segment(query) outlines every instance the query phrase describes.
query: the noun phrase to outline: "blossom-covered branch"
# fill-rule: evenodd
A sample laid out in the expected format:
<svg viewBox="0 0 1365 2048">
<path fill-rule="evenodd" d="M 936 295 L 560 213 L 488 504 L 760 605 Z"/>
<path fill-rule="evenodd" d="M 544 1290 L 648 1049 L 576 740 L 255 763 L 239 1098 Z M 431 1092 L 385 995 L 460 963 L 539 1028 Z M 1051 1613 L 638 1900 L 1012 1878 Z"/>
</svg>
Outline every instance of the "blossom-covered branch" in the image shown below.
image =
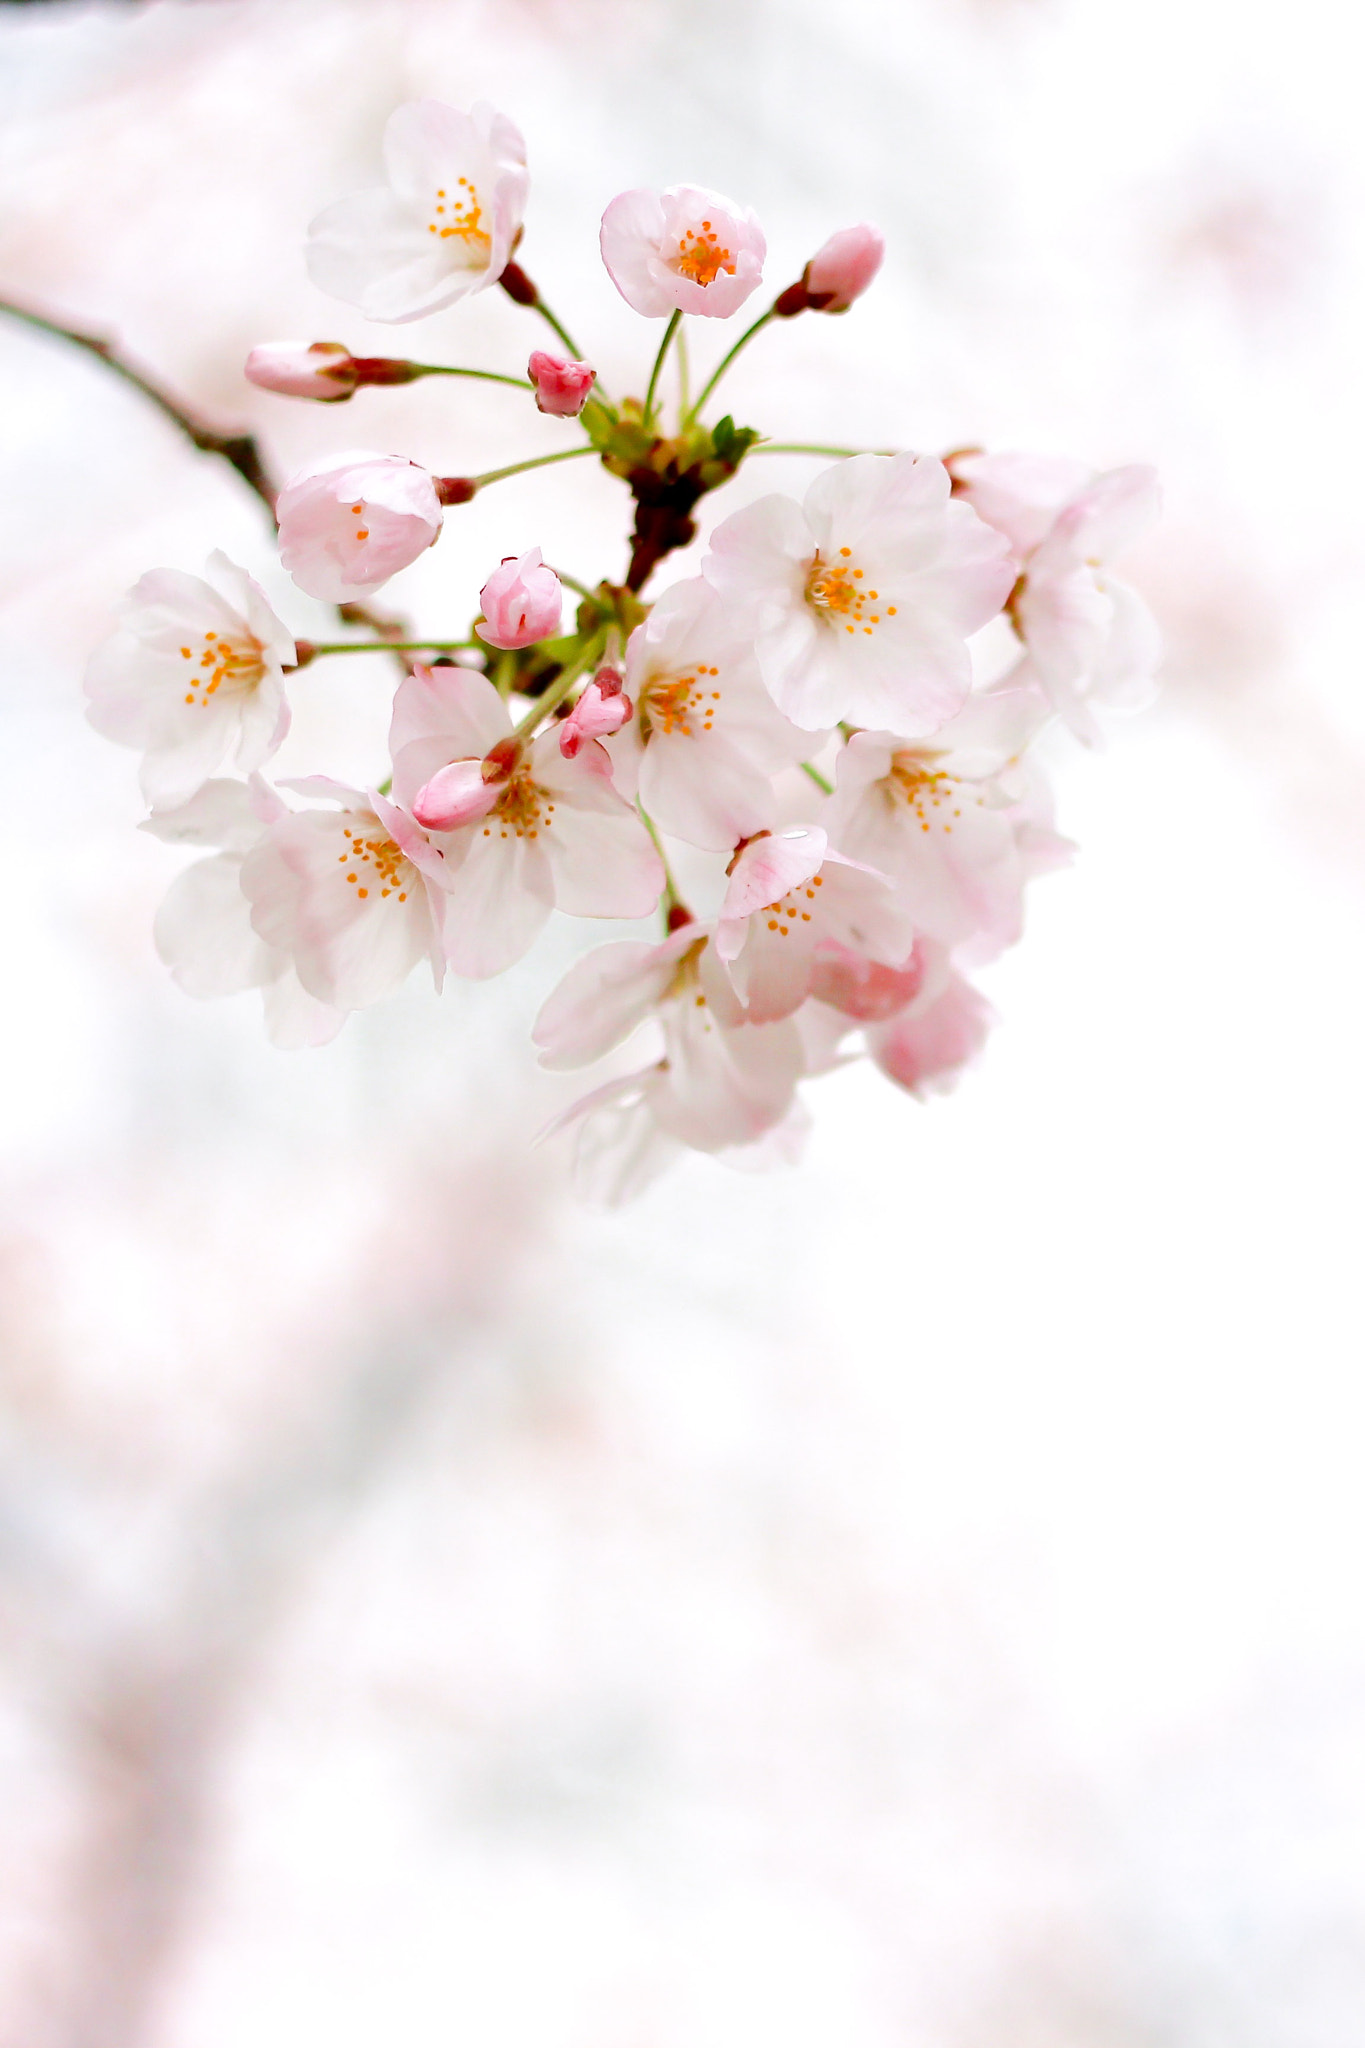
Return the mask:
<svg viewBox="0 0 1365 2048">
<path fill-rule="evenodd" d="M 375 637 L 341 642 L 298 641 L 245 572 L 217 554 L 203 576 L 162 568 L 144 575 L 87 674 L 91 722 L 140 754 L 148 831 L 201 851 L 170 888 L 155 941 L 180 985 L 200 997 L 257 987 L 277 1045 L 319 1045 L 426 961 L 438 990 L 446 973 L 486 979 L 523 958 L 552 914 L 661 924 L 581 957 L 547 999 L 533 1032 L 547 1068 L 612 1067 L 554 1126 L 573 1130 L 580 1176 L 602 1198 L 626 1197 L 686 1148 L 741 1164 L 794 1157 L 806 1124 L 801 1084 L 861 1054 L 912 1096 L 949 1088 L 985 1041 L 992 1015 L 970 977 L 1021 937 L 1027 884 L 1071 853 L 1057 833 L 1033 743 L 1055 717 L 1094 740 L 1108 706 L 1141 702 L 1159 654 L 1151 615 L 1108 565 L 1156 510 L 1152 472 L 982 451 L 865 453 L 701 417 L 740 350 L 803 313 L 844 314 L 877 275 L 883 238 L 866 223 L 833 233 L 688 397 L 687 319 L 729 320 L 762 283 L 767 239 L 751 211 L 696 185 L 623 193 L 605 209 L 598 242 L 608 273 L 630 307 L 664 331 L 640 364 L 640 396 L 615 401 L 517 261 L 529 191 L 522 137 L 497 110 L 417 101 L 396 110 L 385 131 L 386 185 L 328 207 L 309 231 L 313 280 L 375 319 L 407 323 L 498 283 L 512 304 L 540 313 L 571 353 L 532 352 L 523 375 L 447 367 L 508 389 L 488 402 L 536 409 L 582 438 L 472 476 L 441 476 L 394 452 L 341 449 L 289 479 L 278 495 L 280 560 L 299 586 Z M 467 592 L 469 611 L 427 638 L 373 621 L 367 596 L 428 550 L 476 492 L 508 476 L 591 456 L 627 487 L 634 513 L 621 580 L 580 581 L 546 564 L 533 535 Z M 302 665 L 382 646 L 414 662 L 376 726 L 373 781 L 363 789 L 315 775 L 271 784 L 265 774 L 289 727 L 289 677 Z M 262 344 L 247 373 L 277 393 L 335 404 L 371 384 L 410 385 L 445 369 L 320 342 Z M 655 572 L 696 534 L 699 507 L 758 451 L 830 459 L 800 498 L 774 491 L 715 523 L 696 573 L 656 590 Z M 677 351 L 677 406 L 663 372 Z"/>
</svg>

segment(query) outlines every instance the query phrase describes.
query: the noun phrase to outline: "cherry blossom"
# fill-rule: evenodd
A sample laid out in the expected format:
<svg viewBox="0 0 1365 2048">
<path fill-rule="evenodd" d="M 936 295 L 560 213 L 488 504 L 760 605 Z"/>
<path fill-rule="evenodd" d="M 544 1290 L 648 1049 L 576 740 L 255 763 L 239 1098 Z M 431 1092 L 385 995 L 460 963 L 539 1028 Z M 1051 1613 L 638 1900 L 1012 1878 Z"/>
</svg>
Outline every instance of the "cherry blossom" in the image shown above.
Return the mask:
<svg viewBox="0 0 1365 2048">
<path fill-rule="evenodd" d="M 280 494 L 277 506 L 281 560 L 301 588 L 314 597 L 341 603 L 366 595 L 416 559 L 440 536 L 444 513 L 431 473 L 404 459 L 365 451 L 351 451 L 324 459 L 293 476 Z"/>
<path fill-rule="evenodd" d="M 1033 869 L 1020 824 L 1034 822 L 1017 769 L 1020 756 L 1052 712 L 1037 683 L 1024 680 L 971 696 L 958 716 L 927 740 L 908 742 L 886 733 L 856 732 L 839 756 L 836 793 L 821 815 L 823 825 L 844 852 L 889 876 L 918 931 L 951 946 L 973 938 L 981 952 L 1010 944 L 1021 934 L 1024 885 Z"/>
<path fill-rule="evenodd" d="M 836 313 L 844 311 L 867 290 L 881 268 L 885 251 L 885 240 L 879 229 L 864 223 L 840 231 L 831 236 L 807 265 L 802 280 L 807 303 L 812 310 Z"/>
<path fill-rule="evenodd" d="M 980 1051 L 995 1019 L 989 1005 L 958 969 L 948 948 L 922 937 L 901 967 L 890 969 L 826 938 L 820 943 L 811 988 L 812 997 L 798 1017 L 808 1072 L 824 1071 L 840 1062 L 840 1047 L 851 1029 L 860 1026 L 868 1054 L 886 1076 L 919 1098 L 955 1087 L 965 1065 Z"/>
<path fill-rule="evenodd" d="M 951 481 L 943 464 L 927 456 L 866 454 L 837 463 L 814 480 L 802 504 L 775 493 L 728 517 L 715 531 L 701 573 L 750 626 L 761 676 L 779 707 L 798 725 L 813 730 L 844 720 L 914 738 L 932 733 L 962 708 L 972 681 L 967 638 L 999 612 L 1015 578 L 1006 540 L 965 505 L 950 498 Z"/>
<path fill-rule="evenodd" d="M 662 827 L 696 846 L 727 850 L 773 823 L 772 774 L 808 753 L 812 739 L 779 713 L 764 688 L 749 641 L 734 613 L 702 578 L 691 578 L 666 590 L 628 643 L 626 679 L 636 715 L 608 746 L 618 784 L 626 793 L 637 793 L 645 810 Z"/>
<path fill-rule="evenodd" d="M 560 1070 L 584 1066 L 605 1056 L 645 1024 L 656 1027 L 661 1055 L 645 1069 L 609 1082 L 573 1106 L 551 1129 L 582 1123 L 578 1152 L 580 1168 L 590 1161 L 605 1194 L 624 1193 L 668 1164 L 679 1146 L 714 1153 L 752 1145 L 788 1118 L 805 1067 L 801 1036 L 791 1019 L 762 1024 L 730 1022 L 726 979 L 714 957 L 709 928 L 688 923 L 658 946 L 626 941 L 601 947 L 575 963 L 544 1006 L 532 1032 L 544 1066 Z"/>
<path fill-rule="evenodd" d="M 284 395 L 329 402 L 343 401 L 352 395 L 359 382 L 355 359 L 343 344 L 331 342 L 276 342 L 261 344 L 250 351 L 243 368 L 247 379 L 259 387 Z"/>
<path fill-rule="evenodd" d="M 832 849 L 823 828 L 800 826 L 760 835 L 741 849 L 734 860 L 715 933 L 714 951 L 725 967 L 731 992 L 727 999 L 717 986 L 711 998 L 731 1022 L 770 1023 L 794 1012 L 810 993 L 819 945 L 829 939 L 886 966 L 900 966 L 912 952 L 915 936 L 913 921 L 884 876 Z"/>
<path fill-rule="evenodd" d="M 219 849 L 183 871 L 173 882 L 154 921 L 153 936 L 158 953 L 183 991 L 196 998 L 216 998 L 255 988 L 262 994 L 267 1036 L 280 1049 L 300 1049 L 330 1042 L 345 1022 L 345 1012 L 315 999 L 300 983 L 290 955 L 271 946 L 253 929 L 250 906 L 240 884 L 243 857 L 267 837 L 270 826 L 289 813 L 286 804 L 257 774 L 246 782 L 209 780 L 184 805 L 152 813 L 141 828 L 168 842 Z"/>
<path fill-rule="evenodd" d="M 612 787 L 610 763 L 600 743 L 586 740 L 571 760 L 563 757 L 553 728 L 528 741 L 516 736 L 506 705 L 488 680 L 465 669 L 418 668 L 396 693 L 390 737 L 395 797 L 412 813 L 434 820 L 430 843 L 441 859 L 438 880 L 444 896 L 442 925 L 446 958 L 455 972 L 475 979 L 494 975 L 524 955 L 555 906 L 574 916 L 635 918 L 648 915 L 658 903 L 665 880 L 661 861 L 640 818 Z"/>
<path fill-rule="evenodd" d="M 326 798 L 333 807 L 282 813 L 242 860 L 241 886 L 250 904 L 252 927 L 274 952 L 290 960 L 306 992 L 342 1012 L 365 1007 L 393 992 L 423 958 L 428 959 L 438 988 L 445 968 L 439 933 L 444 900 L 440 885 L 441 858 L 412 818 L 378 792 L 365 793 L 321 776 L 286 785 L 301 794 Z"/>
<path fill-rule="evenodd" d="M 254 581 L 219 551 L 209 556 L 204 579 L 167 567 L 145 573 L 123 603 L 119 625 L 92 655 L 85 679 L 88 721 L 105 737 L 144 752 L 139 779 L 147 802 L 155 807 L 174 807 L 186 801 L 226 762 L 246 772 L 261 766 L 279 747 L 290 725 L 282 671 L 295 662 L 296 644 Z"/>
<path fill-rule="evenodd" d="M 1148 700 L 1161 651 L 1160 633 L 1146 605 L 1131 587 L 1113 577 L 1105 566 L 1157 516 L 1160 500 L 1154 471 L 1140 464 L 1098 474 L 1067 460 L 1024 455 L 954 456 L 952 468 L 963 495 L 987 521 L 1007 537 L 1017 557 L 1019 576 L 1009 609 L 1043 686 L 1077 736 L 1092 742 L 1101 737 L 1092 704 L 1134 709 Z"/>
<path fill-rule="evenodd" d="M 681 184 L 661 193 L 635 189 L 618 195 L 604 210 L 599 241 L 604 264 L 622 297 L 636 311 L 648 317 L 666 317 L 674 312 L 724 318 L 735 312 L 761 281 L 767 241 L 753 213 L 704 188 Z"/>
<path fill-rule="evenodd" d="M 543 564 L 540 548 L 534 548 L 519 557 L 506 557 L 480 590 L 481 617 L 474 624 L 480 638 L 502 651 L 526 647 L 557 632 L 562 618 L 562 586 L 554 571 Z"/>
<path fill-rule="evenodd" d="M 312 221 L 307 255 L 309 276 L 324 291 L 358 307 L 367 319 L 398 323 L 424 317 L 498 281 L 509 259 L 525 208 L 528 184 L 522 135 L 508 118 L 483 102 L 465 113 L 430 98 L 398 106 L 386 124 L 382 146 L 388 183 L 332 204 Z"/>
<path fill-rule="evenodd" d="M 596 374 L 592 366 L 588 363 L 535 350 L 528 360 L 528 375 L 534 387 L 536 405 L 541 412 L 552 416 L 575 417 L 581 412 L 594 383 Z"/>
</svg>

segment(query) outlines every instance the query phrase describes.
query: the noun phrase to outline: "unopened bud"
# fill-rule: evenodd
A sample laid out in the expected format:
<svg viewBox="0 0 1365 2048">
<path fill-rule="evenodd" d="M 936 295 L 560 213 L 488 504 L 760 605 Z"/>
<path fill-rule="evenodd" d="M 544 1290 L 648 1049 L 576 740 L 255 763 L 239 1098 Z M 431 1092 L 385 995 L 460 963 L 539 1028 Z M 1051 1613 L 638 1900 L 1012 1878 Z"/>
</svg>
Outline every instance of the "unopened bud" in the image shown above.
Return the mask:
<svg viewBox="0 0 1365 2048">
<path fill-rule="evenodd" d="M 880 269 L 885 251 L 884 237 L 875 226 L 864 223 L 838 232 L 829 238 L 806 267 L 802 280 L 810 309 L 834 313 L 844 311 L 868 288 Z"/>
<path fill-rule="evenodd" d="M 485 815 L 495 806 L 501 794 L 496 781 L 485 779 L 483 761 L 476 758 L 456 761 L 437 771 L 417 793 L 411 807 L 413 816 L 425 830 L 445 831 L 472 822 Z"/>
<path fill-rule="evenodd" d="M 633 712 L 632 700 L 623 693 L 621 672 L 605 667 L 593 678 L 560 728 L 559 743 L 564 758 L 574 759 L 584 741 L 596 739 L 618 730 L 627 723 Z"/>
<path fill-rule="evenodd" d="M 267 391 L 325 402 L 338 402 L 350 398 L 360 380 L 355 360 L 343 344 L 332 342 L 278 342 L 259 345 L 250 352 L 244 366 L 247 379 Z"/>
<path fill-rule="evenodd" d="M 543 351 L 534 351 L 529 359 L 528 374 L 534 387 L 536 405 L 543 414 L 564 417 L 576 417 L 582 410 L 597 375 L 590 364 L 570 358 L 555 356 Z"/>
<path fill-rule="evenodd" d="M 506 651 L 531 645 L 557 631 L 562 615 L 562 587 L 554 571 L 543 565 L 540 549 L 536 548 L 519 557 L 506 557 L 480 591 L 482 617 L 475 622 L 475 632 L 489 645 Z"/>
</svg>

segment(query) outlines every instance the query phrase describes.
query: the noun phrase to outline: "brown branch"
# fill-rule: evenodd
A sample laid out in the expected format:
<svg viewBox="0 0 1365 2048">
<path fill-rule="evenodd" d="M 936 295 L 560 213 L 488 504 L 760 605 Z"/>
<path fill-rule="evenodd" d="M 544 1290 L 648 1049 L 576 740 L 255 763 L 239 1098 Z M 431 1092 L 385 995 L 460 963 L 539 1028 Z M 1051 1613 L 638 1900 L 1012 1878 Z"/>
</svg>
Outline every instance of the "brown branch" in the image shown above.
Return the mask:
<svg viewBox="0 0 1365 2048">
<path fill-rule="evenodd" d="M 201 451 L 219 456 L 229 463 L 274 516 L 275 491 L 257 443 L 251 434 L 219 434 L 189 411 L 134 364 L 118 353 L 112 342 L 79 331 L 14 301 L 0 299 L 0 311 L 42 332 L 64 340 L 95 355 L 104 365 L 143 394 Z"/>
</svg>

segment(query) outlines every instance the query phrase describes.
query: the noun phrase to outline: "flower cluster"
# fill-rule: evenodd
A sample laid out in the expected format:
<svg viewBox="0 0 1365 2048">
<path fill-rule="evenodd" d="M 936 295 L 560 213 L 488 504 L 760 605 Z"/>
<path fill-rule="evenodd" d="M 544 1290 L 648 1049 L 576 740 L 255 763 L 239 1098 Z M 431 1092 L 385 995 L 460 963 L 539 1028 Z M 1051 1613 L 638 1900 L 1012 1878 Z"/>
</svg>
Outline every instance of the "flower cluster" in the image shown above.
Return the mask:
<svg viewBox="0 0 1365 2048">
<path fill-rule="evenodd" d="M 554 910 L 576 917 L 662 920 L 659 936 L 607 943 L 581 957 L 544 1004 L 533 1034 L 547 1068 L 586 1068 L 640 1037 L 642 1058 L 590 1091 L 565 1114 L 584 1178 L 605 1199 L 625 1197 L 688 1146 L 739 1163 L 793 1156 L 804 1130 L 799 1084 L 862 1052 L 915 1096 L 950 1087 L 989 1031 L 990 1011 L 968 976 L 1021 936 L 1025 884 L 1066 857 L 1030 745 L 1054 717 L 1089 741 L 1105 705 L 1135 703 L 1149 685 L 1159 651 L 1149 612 L 1108 564 L 1155 511 L 1155 479 L 1138 466 L 1097 475 L 1069 461 L 982 453 L 787 451 L 835 456 L 799 498 L 773 492 L 718 521 L 695 574 L 654 590 L 659 563 L 694 537 L 698 502 L 775 444 L 726 416 L 707 424 L 708 400 L 735 354 L 771 322 L 847 310 L 877 275 L 883 240 L 866 224 L 837 231 L 738 339 L 694 400 L 688 396 L 681 320 L 731 317 L 762 284 L 766 238 L 751 212 L 702 187 L 623 193 L 605 209 L 599 243 L 609 277 L 635 312 L 666 323 L 643 398 L 613 399 L 516 258 L 528 190 L 522 137 L 502 113 L 419 101 L 395 111 L 385 132 L 386 185 L 329 206 L 310 230 L 310 275 L 372 319 L 406 323 L 491 286 L 548 323 L 562 349 L 533 351 L 525 375 L 354 355 L 339 342 L 263 344 L 247 360 L 252 381 L 287 396 L 346 403 L 364 386 L 457 374 L 511 387 L 575 438 L 559 450 L 477 477 L 436 475 L 398 454 L 348 449 L 290 479 L 275 499 L 281 562 L 304 592 L 343 608 L 347 638 L 297 641 L 245 573 L 217 554 L 202 578 L 166 568 L 144 575 L 88 671 L 89 718 L 101 733 L 140 750 L 150 832 L 210 850 L 174 882 L 155 927 L 161 957 L 191 995 L 260 988 L 275 1044 L 319 1045 L 427 960 L 434 976 L 492 977 L 523 957 Z M 577 455 L 595 457 L 630 490 L 635 517 L 626 573 L 587 588 L 547 566 L 535 544 L 488 570 L 470 627 L 428 642 L 382 620 L 379 640 L 357 638 L 356 605 L 439 540 L 447 513 L 505 475 Z M 403 666 L 389 712 L 387 759 L 363 791 L 317 777 L 271 785 L 262 773 L 288 729 L 287 677 L 302 665 L 364 646 L 386 646 Z M 679 397 L 665 409 L 659 390 L 675 347 Z"/>
</svg>

